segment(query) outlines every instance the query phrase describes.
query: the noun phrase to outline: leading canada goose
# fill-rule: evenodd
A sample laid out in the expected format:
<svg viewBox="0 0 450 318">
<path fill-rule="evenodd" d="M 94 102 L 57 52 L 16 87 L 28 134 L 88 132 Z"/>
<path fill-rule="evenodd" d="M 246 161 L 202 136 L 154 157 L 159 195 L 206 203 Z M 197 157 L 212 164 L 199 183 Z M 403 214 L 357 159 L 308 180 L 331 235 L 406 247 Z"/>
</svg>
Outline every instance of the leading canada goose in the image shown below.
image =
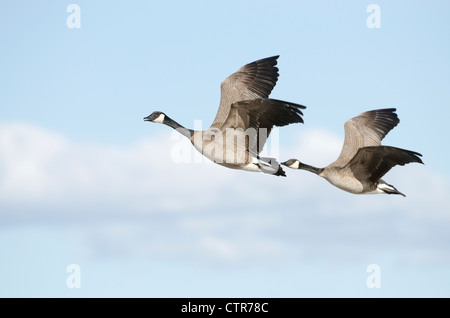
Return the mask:
<svg viewBox="0 0 450 318">
<path fill-rule="evenodd" d="M 294 123 L 303 123 L 301 108 L 305 110 L 305 106 L 279 100 L 268 98 L 278 79 L 277 55 L 250 63 L 242 67 L 223 81 L 221 85 L 221 99 L 217 114 L 210 128 L 204 131 L 196 131 L 183 127 L 162 112 L 156 111 L 143 120 L 168 125 L 189 139 L 195 148 L 205 156 L 216 163 L 229 168 L 260 172 L 281 176 L 285 176 L 285 172 L 275 158 L 258 157 L 263 147 L 273 126 L 283 126 Z"/>
<path fill-rule="evenodd" d="M 391 168 L 397 165 L 403 165 L 413 162 L 423 163 L 419 156 L 423 156 L 416 152 L 388 146 L 381 146 L 381 141 L 387 134 L 392 129 L 399 123 L 395 108 L 367 111 L 349 120 L 345 124 L 345 138 L 342 150 L 337 160 L 324 168 L 318 168 L 302 163 L 296 159 L 291 159 L 281 164 L 294 169 L 303 169 L 314 173 L 324 178 L 335 186 L 345 191 L 357 194 L 367 194 L 376 193 L 399 194 L 405 196 L 394 187 L 381 179 Z"/>
</svg>

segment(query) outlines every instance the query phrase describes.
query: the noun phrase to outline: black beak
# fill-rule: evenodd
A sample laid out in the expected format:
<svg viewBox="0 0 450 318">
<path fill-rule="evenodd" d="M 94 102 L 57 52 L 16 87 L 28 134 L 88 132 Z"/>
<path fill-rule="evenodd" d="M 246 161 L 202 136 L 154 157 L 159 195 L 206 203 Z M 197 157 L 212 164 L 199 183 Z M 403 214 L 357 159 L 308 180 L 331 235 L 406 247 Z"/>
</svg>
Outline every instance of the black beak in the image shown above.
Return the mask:
<svg viewBox="0 0 450 318">
<path fill-rule="evenodd" d="M 148 117 L 144 117 L 143 120 L 146 121 L 151 121 L 150 116 L 146 116 Z"/>
</svg>

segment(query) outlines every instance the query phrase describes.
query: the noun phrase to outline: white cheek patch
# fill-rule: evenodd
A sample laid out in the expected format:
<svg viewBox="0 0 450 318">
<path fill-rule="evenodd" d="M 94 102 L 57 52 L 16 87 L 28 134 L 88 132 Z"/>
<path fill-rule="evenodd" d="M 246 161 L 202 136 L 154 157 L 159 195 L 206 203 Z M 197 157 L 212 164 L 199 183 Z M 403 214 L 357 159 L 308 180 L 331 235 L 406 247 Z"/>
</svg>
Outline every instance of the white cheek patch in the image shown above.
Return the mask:
<svg viewBox="0 0 450 318">
<path fill-rule="evenodd" d="M 153 122 L 158 123 L 163 123 L 165 117 L 164 114 L 160 114 L 158 117 L 153 120 Z"/>
<path fill-rule="evenodd" d="M 287 167 L 294 169 L 298 169 L 299 167 L 299 163 L 300 162 L 296 161 L 295 162 Z"/>
</svg>

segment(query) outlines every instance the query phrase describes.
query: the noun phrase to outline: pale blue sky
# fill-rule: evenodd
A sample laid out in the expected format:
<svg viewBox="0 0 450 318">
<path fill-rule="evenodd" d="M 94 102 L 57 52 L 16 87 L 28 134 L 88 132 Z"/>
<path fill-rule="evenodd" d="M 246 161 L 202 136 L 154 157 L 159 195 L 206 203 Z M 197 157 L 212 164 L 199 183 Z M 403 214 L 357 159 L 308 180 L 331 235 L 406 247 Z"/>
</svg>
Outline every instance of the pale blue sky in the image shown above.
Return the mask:
<svg viewBox="0 0 450 318">
<path fill-rule="evenodd" d="M 321 1 L 2 1 L 0 5 L 0 192 L 0 297 L 28 296 L 242 297 L 345 297 L 450 296 L 450 217 L 449 148 L 436 146 L 441 142 L 446 143 L 450 97 L 449 1 L 355 1 Z M 425 164 L 394 168 L 385 178 L 408 196 L 404 198 L 395 196 L 355 196 L 341 191 L 307 172 L 290 170 L 286 179 L 232 170 L 205 164 L 176 164 L 170 159 L 174 140 L 170 128 L 143 122 L 142 118 L 159 109 L 189 128 L 199 119 L 207 127 L 217 112 L 220 82 L 247 62 L 279 54 L 280 77 L 271 97 L 307 105 L 303 124 L 280 128 L 280 160 L 296 156 L 315 165 L 325 165 L 338 155 L 343 138 L 343 122 L 366 110 L 396 106 L 401 123 L 382 142 L 422 153 Z M 81 289 L 66 288 L 66 266 L 73 263 L 81 266 Z M 366 287 L 367 265 L 380 264 L 382 285 L 378 290 Z M 73 2 L 81 7 L 81 29 L 68 29 L 66 7 Z M 366 7 L 375 2 L 381 9 L 381 29 L 368 29 Z"/>
</svg>

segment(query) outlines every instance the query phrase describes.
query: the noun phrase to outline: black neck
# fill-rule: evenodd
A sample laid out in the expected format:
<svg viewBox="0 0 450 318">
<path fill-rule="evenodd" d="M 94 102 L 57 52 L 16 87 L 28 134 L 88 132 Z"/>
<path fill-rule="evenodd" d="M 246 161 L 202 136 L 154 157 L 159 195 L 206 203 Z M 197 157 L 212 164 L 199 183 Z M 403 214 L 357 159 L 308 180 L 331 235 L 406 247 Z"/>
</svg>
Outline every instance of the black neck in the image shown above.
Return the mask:
<svg viewBox="0 0 450 318">
<path fill-rule="evenodd" d="M 313 167 L 313 166 L 301 163 L 300 162 L 298 170 L 299 169 L 306 170 L 316 174 L 319 175 L 323 170 L 323 168 L 321 168 Z"/>
<path fill-rule="evenodd" d="M 190 138 L 193 136 L 194 132 L 193 130 L 189 129 L 186 128 L 179 124 L 178 123 L 167 116 L 165 116 L 163 123 L 164 124 L 171 127 L 179 132 L 179 133 L 188 138 Z"/>
</svg>

